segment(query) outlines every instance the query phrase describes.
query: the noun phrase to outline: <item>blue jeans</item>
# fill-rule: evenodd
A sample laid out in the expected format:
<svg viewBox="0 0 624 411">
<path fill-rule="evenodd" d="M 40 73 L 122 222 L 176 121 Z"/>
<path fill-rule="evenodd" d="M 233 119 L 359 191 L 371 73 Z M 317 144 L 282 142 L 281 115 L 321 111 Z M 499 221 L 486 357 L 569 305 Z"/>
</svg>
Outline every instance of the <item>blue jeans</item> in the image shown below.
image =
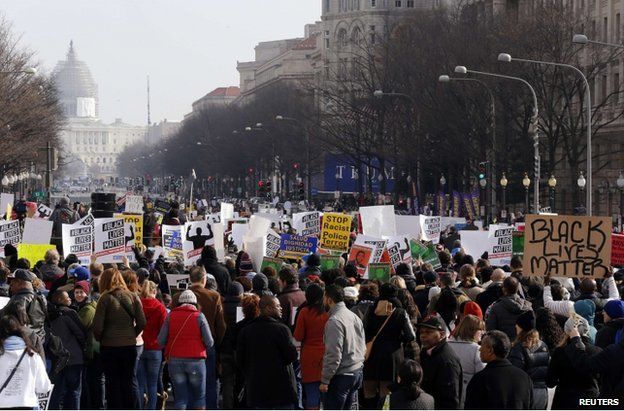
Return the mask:
<svg viewBox="0 0 624 411">
<path fill-rule="evenodd" d="M 320 381 L 309 383 L 303 383 L 303 389 L 305 393 L 305 409 L 319 409 L 321 400 L 321 395 L 319 387 L 320 385 Z"/>
<path fill-rule="evenodd" d="M 60 409 L 61 401 L 63 405 L 63 409 L 76 410 L 80 409 L 80 401 L 82 381 L 83 364 L 67 366 L 58 374 L 54 382 L 55 385 L 49 403 L 49 409 Z"/>
<path fill-rule="evenodd" d="M 201 359 L 185 359 L 173 358 L 169 361 L 168 370 L 173 384 L 174 392 L 174 409 L 203 409 L 206 404 L 206 367 L 205 360 Z"/>
<path fill-rule="evenodd" d="M 138 379 L 137 377 L 139 365 L 140 358 L 142 354 L 144 349 L 144 345 L 137 345 L 136 348 L 136 358 L 134 366 L 133 382 L 133 386 L 135 391 L 135 395 L 137 400 L 135 405 L 135 409 L 139 410 L 143 408 L 143 395 L 139 391 Z"/>
<path fill-rule="evenodd" d="M 207 353 L 206 366 L 206 386 L 205 393 L 206 401 L 205 408 L 208 410 L 214 410 L 218 409 L 218 387 L 217 383 L 216 362 L 216 352 L 214 346 L 209 349 Z"/>
<path fill-rule="evenodd" d="M 139 360 L 137 376 L 139 391 L 139 398 L 142 399 L 144 394 L 147 394 L 148 399 L 147 404 L 143 409 L 150 410 L 155 410 L 157 401 L 157 387 L 161 363 L 162 363 L 162 351 L 158 350 L 144 350 Z"/>
<path fill-rule="evenodd" d="M 358 390 L 361 387 L 363 379 L 363 372 L 361 369 L 353 373 L 353 375 L 335 375 L 330 381 L 327 392 L 324 400 L 323 409 L 340 410 L 350 410 Z"/>
</svg>

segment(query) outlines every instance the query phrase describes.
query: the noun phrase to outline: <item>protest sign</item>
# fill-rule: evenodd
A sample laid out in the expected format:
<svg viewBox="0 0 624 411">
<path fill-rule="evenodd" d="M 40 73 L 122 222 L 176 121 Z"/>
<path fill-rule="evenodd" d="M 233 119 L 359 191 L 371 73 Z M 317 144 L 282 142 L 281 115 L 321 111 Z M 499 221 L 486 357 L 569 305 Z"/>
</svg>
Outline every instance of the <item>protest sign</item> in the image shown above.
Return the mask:
<svg viewBox="0 0 624 411">
<path fill-rule="evenodd" d="M 431 264 L 434 269 L 440 268 L 441 264 L 435 247 L 431 242 L 425 243 L 413 239 L 409 242 L 413 260 L 418 260 L 425 264 Z"/>
<path fill-rule="evenodd" d="M 1 193 L 0 196 L 0 215 L 4 215 L 7 211 L 10 205 L 11 209 L 14 203 L 14 194 L 12 193 Z M 10 219 L 10 214 L 9 217 Z"/>
<path fill-rule="evenodd" d="M 234 243 L 240 251 L 243 247 L 243 240 L 244 236 L 248 233 L 249 229 L 249 225 L 246 221 L 245 223 L 237 223 L 232 225 L 231 235 Z"/>
<path fill-rule="evenodd" d="M 266 241 L 266 247 L 265 256 L 271 258 L 277 256 L 280 249 L 281 240 L 281 236 L 273 230 L 268 230 Z"/>
<path fill-rule="evenodd" d="M 400 248 L 399 244 L 395 243 L 393 243 L 388 245 L 388 247 L 387 247 L 390 259 L 390 263 L 393 269 L 396 269 L 397 266 L 402 263 L 402 257 Z"/>
<path fill-rule="evenodd" d="M 94 219 L 92 215 L 93 214 L 87 214 L 87 215 L 76 222 L 75 225 L 85 225 L 83 226 L 89 225 L 93 225 L 94 223 Z"/>
<path fill-rule="evenodd" d="M 254 268 L 256 272 L 260 271 L 263 257 L 264 259 L 265 252 L 265 238 L 263 237 L 251 238 L 245 237 L 244 242 L 244 250 L 250 255 Z"/>
<path fill-rule="evenodd" d="M 264 257 L 261 264 L 260 271 L 264 270 L 265 267 L 269 266 L 273 267 L 276 271 L 278 274 L 283 264 L 283 260 L 276 258 Z"/>
<path fill-rule="evenodd" d="M 198 260 L 205 245 L 215 245 L 215 240 L 212 225 L 209 221 L 185 222 L 183 236 L 182 247 L 184 258 L 184 264 L 188 266 L 192 265 Z M 221 240 L 221 248 L 223 247 L 223 243 Z"/>
<path fill-rule="evenodd" d="M 492 265 L 498 266 L 509 265 L 513 252 L 513 227 L 497 225 L 490 225 L 488 231 L 472 230 L 464 230 L 460 232 L 462 248 L 470 255 L 476 258 L 487 252 L 488 258 Z"/>
<path fill-rule="evenodd" d="M 431 216 L 419 215 L 420 235 L 420 239 L 423 241 L 430 241 L 434 244 L 438 244 L 440 240 L 441 226 L 441 220 L 439 216 Z"/>
<path fill-rule="evenodd" d="M 234 208 L 233 204 L 227 203 L 223 203 L 223 201 L 220 205 L 220 217 L 222 222 L 226 221 L 226 220 L 234 218 Z"/>
<path fill-rule="evenodd" d="M 167 282 L 169 286 L 170 290 L 170 294 L 172 297 L 179 292 L 186 290 L 190 285 L 190 279 L 188 274 L 166 274 Z"/>
<path fill-rule="evenodd" d="M 125 213 L 143 214 L 143 197 L 139 195 L 127 195 L 125 205 Z"/>
<path fill-rule="evenodd" d="M 348 250 L 351 229 L 352 217 L 345 214 L 335 213 L 325 213 L 323 217 L 320 238 L 320 247 L 324 249 L 345 252 Z"/>
<path fill-rule="evenodd" d="M 522 257 L 524 254 L 524 232 L 522 231 L 513 231 L 512 238 L 512 256 L 518 256 Z"/>
<path fill-rule="evenodd" d="M 0 297 L 0 309 L 4 308 L 8 303 L 10 301 L 10 297 Z"/>
<path fill-rule="evenodd" d="M 94 253 L 100 263 L 110 263 L 119 262 L 125 253 L 126 236 L 124 224 L 124 220 L 120 218 L 96 218 L 94 224 Z"/>
<path fill-rule="evenodd" d="M 339 268 L 340 260 L 340 256 L 325 255 L 321 255 L 320 258 L 320 270 L 323 271 L 332 269 Z"/>
<path fill-rule="evenodd" d="M 93 249 L 93 224 L 82 225 L 75 223 L 77 224 L 62 224 L 62 237 L 64 257 L 66 257 L 70 254 L 75 254 L 80 261 L 80 265 L 88 265 Z"/>
<path fill-rule="evenodd" d="M 359 210 L 361 218 L 363 234 L 376 237 L 388 236 L 392 236 L 396 235 L 396 223 L 393 204 L 386 206 L 380 206 L 360 207 Z"/>
<path fill-rule="evenodd" d="M 18 220 L 2 220 L 0 223 L 0 257 L 4 257 L 4 246 L 8 244 L 17 245 L 20 241 L 20 228 Z"/>
<path fill-rule="evenodd" d="M 312 236 L 319 236 L 320 232 L 320 213 L 316 211 L 313 212 L 295 213 L 292 218 L 292 227 L 296 230 L 297 234 L 305 237 Z"/>
<path fill-rule="evenodd" d="M 410 239 L 410 249 L 413 261 L 414 260 L 419 260 L 421 257 L 426 251 L 426 246 L 421 243 L 420 241 L 414 239 Z"/>
<path fill-rule="evenodd" d="M 371 263 L 368 267 L 368 280 L 378 280 L 382 282 L 389 282 L 390 277 L 392 269 L 390 264 L 386 263 Z"/>
<path fill-rule="evenodd" d="M 358 274 L 362 278 L 365 274 L 370 261 L 373 250 L 372 248 L 367 246 L 354 244 L 351 248 L 348 259 L 348 264 L 352 264 L 357 268 Z"/>
<path fill-rule="evenodd" d="M 624 234 L 612 234 L 611 262 L 612 266 L 620 266 L 624 265 Z"/>
<path fill-rule="evenodd" d="M 170 211 L 171 207 L 169 203 L 169 202 L 161 200 L 156 200 L 154 204 L 154 211 L 159 214 L 163 215 L 167 214 Z"/>
<path fill-rule="evenodd" d="M 51 235 L 52 235 L 53 222 L 51 221 L 40 219 L 26 218 L 24 221 L 24 229 L 21 242 L 29 244 L 50 244 Z"/>
<path fill-rule="evenodd" d="M 33 265 L 39 261 L 39 260 L 43 260 L 46 252 L 51 249 L 56 249 L 56 245 L 44 244 L 36 244 L 19 243 L 17 246 L 18 254 L 20 258 L 25 258 Z"/>
<path fill-rule="evenodd" d="M 134 237 L 135 245 L 139 245 L 143 244 L 143 215 L 121 214 L 117 213 L 112 217 L 117 218 L 123 218 L 126 225 L 130 225 L 132 230 L 132 234 Z"/>
<path fill-rule="evenodd" d="M 256 215 L 252 215 L 249 220 L 249 230 L 247 236 L 251 238 L 264 238 L 267 232 L 271 225 L 271 221 L 270 220 Z"/>
<path fill-rule="evenodd" d="M 387 244 L 387 240 L 381 238 L 377 238 L 370 236 L 362 235 L 358 235 L 353 245 L 363 245 L 372 249 L 372 253 L 370 263 L 377 263 L 381 261 L 384 250 Z"/>
<path fill-rule="evenodd" d="M 410 247 L 409 238 L 405 236 L 395 236 L 387 238 L 387 245 L 388 251 L 392 247 L 396 245 L 400 251 L 401 261 L 408 264 L 412 264 L 412 257 Z"/>
<path fill-rule="evenodd" d="M 305 255 L 316 252 L 317 248 L 318 239 L 314 237 L 307 237 L 291 234 L 282 234 L 280 247 L 278 255 L 281 258 L 297 259 Z"/>
<path fill-rule="evenodd" d="M 396 232 L 401 235 L 407 235 L 408 237 L 417 239 L 420 238 L 420 216 L 408 215 L 395 215 L 396 227 Z"/>
<path fill-rule="evenodd" d="M 611 254 L 611 217 L 532 215 L 527 215 L 525 222 L 524 275 L 542 276 L 547 275 L 562 277 L 585 277 L 602 278 L 610 270 Z"/>
<path fill-rule="evenodd" d="M 49 403 L 52 392 L 54 388 L 54 384 L 50 384 L 50 390 L 46 393 L 38 393 L 37 396 L 38 406 L 38 410 L 43 411 L 47 411 L 49 408 Z"/>
<path fill-rule="evenodd" d="M 38 204 L 36 212 L 34 216 L 36 218 L 44 219 L 48 219 L 51 215 L 53 211 L 52 209 L 48 207 L 44 204 Z"/>
<path fill-rule="evenodd" d="M 207 214 L 205 215 L 205 219 L 211 222 L 212 224 L 221 223 L 221 214 L 219 213 L 210 213 L 212 214 Z"/>
<path fill-rule="evenodd" d="M 162 240 L 163 254 L 166 260 L 171 261 L 175 261 L 177 257 L 183 257 L 182 244 L 182 230 L 183 226 L 178 226 L 162 225 Z"/>
</svg>

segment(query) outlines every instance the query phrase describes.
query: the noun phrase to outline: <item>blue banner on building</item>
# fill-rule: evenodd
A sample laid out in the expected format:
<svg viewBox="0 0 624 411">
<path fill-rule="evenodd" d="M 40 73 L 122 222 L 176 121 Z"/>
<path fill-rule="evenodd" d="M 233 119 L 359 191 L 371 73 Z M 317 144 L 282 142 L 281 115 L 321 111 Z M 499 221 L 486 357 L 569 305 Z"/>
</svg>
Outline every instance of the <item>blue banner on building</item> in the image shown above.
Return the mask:
<svg viewBox="0 0 624 411">
<path fill-rule="evenodd" d="M 378 159 L 371 160 L 371 167 L 361 164 L 358 166 L 353 157 L 342 154 L 332 154 L 330 153 L 325 155 L 324 170 L 322 181 L 316 180 L 313 189 L 320 191 L 360 192 L 360 187 L 367 187 L 368 181 L 372 181 L 372 192 L 379 193 L 381 186 L 379 164 Z M 383 174 L 383 178 L 386 182 L 385 191 L 389 193 L 393 192 L 396 177 L 394 164 L 386 162 Z M 361 183 L 357 180 L 361 179 Z"/>
</svg>

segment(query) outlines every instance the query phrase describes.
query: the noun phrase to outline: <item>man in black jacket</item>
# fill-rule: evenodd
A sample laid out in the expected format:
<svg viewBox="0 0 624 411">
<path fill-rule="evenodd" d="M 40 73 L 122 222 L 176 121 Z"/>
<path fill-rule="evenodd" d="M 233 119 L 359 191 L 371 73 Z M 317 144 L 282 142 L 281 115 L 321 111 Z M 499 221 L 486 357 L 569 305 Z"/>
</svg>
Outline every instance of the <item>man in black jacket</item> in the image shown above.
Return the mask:
<svg viewBox="0 0 624 411">
<path fill-rule="evenodd" d="M 7 304 L 0 312 L 0 316 L 3 316 L 6 311 L 18 312 L 22 313 L 28 318 L 29 326 L 37 335 L 39 340 L 38 343 L 42 346 L 45 340 L 45 324 L 47 309 L 47 305 L 45 299 L 34 291 L 32 282 L 36 276 L 32 273 L 23 269 L 17 269 L 10 284 L 10 290 L 11 298 Z"/>
<path fill-rule="evenodd" d="M 293 338 L 289 329 L 281 320 L 281 307 L 279 301 L 273 296 L 263 296 L 260 301 L 261 315 L 243 329 L 237 339 L 236 359 L 238 367 L 242 370 L 245 377 L 245 389 L 247 397 L 247 405 L 253 409 L 293 409 L 297 401 L 297 393 L 295 383 L 295 377 L 292 364 L 297 358 L 297 350 L 293 343 Z"/>
<path fill-rule="evenodd" d="M 200 262 L 208 273 L 213 275 L 217 283 L 217 291 L 223 296 L 227 293 L 231 280 L 229 273 L 225 266 L 222 265 L 218 262 L 215 248 L 207 245 L 202 250 Z"/>
<path fill-rule="evenodd" d="M 465 409 L 531 409 L 532 401 L 532 382 L 528 374 L 521 369 L 512 365 L 506 358 L 511 348 L 511 343 L 506 334 L 500 331 L 490 331 L 482 339 L 480 350 L 480 359 L 487 364 L 485 368 L 474 375 L 466 389 Z"/>
<path fill-rule="evenodd" d="M 461 363 L 451 347 L 447 344 L 445 331 L 446 327 L 442 319 L 438 317 L 431 317 L 418 325 L 422 348 L 420 356 L 423 372 L 422 389 L 434 397 L 435 403 L 435 409 L 459 409 L 463 383 Z"/>
</svg>

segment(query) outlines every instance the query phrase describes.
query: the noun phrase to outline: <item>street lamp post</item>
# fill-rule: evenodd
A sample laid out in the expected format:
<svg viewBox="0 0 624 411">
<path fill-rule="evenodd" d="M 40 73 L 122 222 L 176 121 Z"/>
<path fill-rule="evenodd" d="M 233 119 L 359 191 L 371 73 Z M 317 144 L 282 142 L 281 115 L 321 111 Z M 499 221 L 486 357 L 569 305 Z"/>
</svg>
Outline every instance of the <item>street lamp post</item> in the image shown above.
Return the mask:
<svg viewBox="0 0 624 411">
<path fill-rule="evenodd" d="M 529 189 L 531 182 L 530 178 L 528 177 L 528 173 L 525 172 L 524 177 L 522 181 L 522 183 L 525 189 L 525 214 L 528 214 L 529 210 Z"/>
<path fill-rule="evenodd" d="M 549 194 L 549 203 L 551 210 L 551 212 L 555 213 L 555 192 L 557 181 L 553 174 L 552 173 L 549 179 L 548 178 Z"/>
<path fill-rule="evenodd" d="M 312 199 L 311 176 L 311 161 L 310 138 L 310 132 L 305 132 L 306 140 L 306 167 L 305 171 L 306 179 L 306 190 L 307 198 L 310 203 Z M 302 126 L 300 121 L 294 118 L 284 116 L 280 115 L 276 115 L 275 118 L 276 121 L 289 121 L 294 123 L 300 126 Z"/>
<path fill-rule="evenodd" d="M 502 176 L 499 183 L 502 189 L 502 193 L 501 212 L 501 219 L 505 221 L 506 221 L 507 216 L 506 205 L 506 189 L 508 182 L 507 177 L 506 179 L 506 174 L 503 172 Z"/>
<path fill-rule="evenodd" d="M 479 185 L 483 194 L 482 193 L 483 203 L 486 205 L 481 206 L 481 207 L 483 211 L 479 210 L 480 212 L 481 217 L 485 217 L 485 224 L 489 224 L 488 214 L 487 199 L 487 191 L 486 193 L 487 180 L 485 179 L 480 179 L 479 181 Z"/>
<path fill-rule="evenodd" d="M 620 201 L 619 216 L 619 220 L 618 224 L 620 233 L 623 231 L 622 222 L 623 217 L 624 219 L 624 175 L 622 171 L 621 171 L 618 178 L 617 179 L 616 184 L 620 192 Z"/>
<path fill-rule="evenodd" d="M 587 215 L 592 216 L 592 197 L 593 193 L 592 188 L 592 119 L 591 95 L 590 86 L 586 77 L 581 70 L 574 66 L 568 64 L 518 58 L 514 57 L 507 53 L 500 53 L 498 56 L 498 61 L 505 62 L 518 61 L 532 64 L 552 66 L 566 68 L 573 70 L 581 77 L 584 83 L 586 93 L 585 93 L 587 117 L 586 121 L 587 143 L 587 166 L 587 200 Z"/>
<path fill-rule="evenodd" d="M 539 209 L 539 196 L 540 174 L 541 161 L 539 151 L 539 142 L 538 125 L 539 115 L 537 97 L 534 88 L 525 80 L 521 78 L 486 72 L 477 71 L 468 69 L 464 66 L 456 66 L 454 72 L 461 74 L 468 74 L 468 73 L 516 81 L 521 82 L 529 88 L 533 99 L 533 113 L 530 126 L 529 127 L 529 134 L 533 135 L 534 149 L 534 212 L 537 213 Z"/>
<path fill-rule="evenodd" d="M 585 188 L 587 182 L 584 176 L 582 170 L 577 180 L 577 184 L 580 190 L 581 194 L 580 199 L 581 197 L 581 202 L 582 200 L 583 196 L 582 195 Z M 582 202 L 580 205 L 581 207 L 583 206 Z"/>
</svg>

